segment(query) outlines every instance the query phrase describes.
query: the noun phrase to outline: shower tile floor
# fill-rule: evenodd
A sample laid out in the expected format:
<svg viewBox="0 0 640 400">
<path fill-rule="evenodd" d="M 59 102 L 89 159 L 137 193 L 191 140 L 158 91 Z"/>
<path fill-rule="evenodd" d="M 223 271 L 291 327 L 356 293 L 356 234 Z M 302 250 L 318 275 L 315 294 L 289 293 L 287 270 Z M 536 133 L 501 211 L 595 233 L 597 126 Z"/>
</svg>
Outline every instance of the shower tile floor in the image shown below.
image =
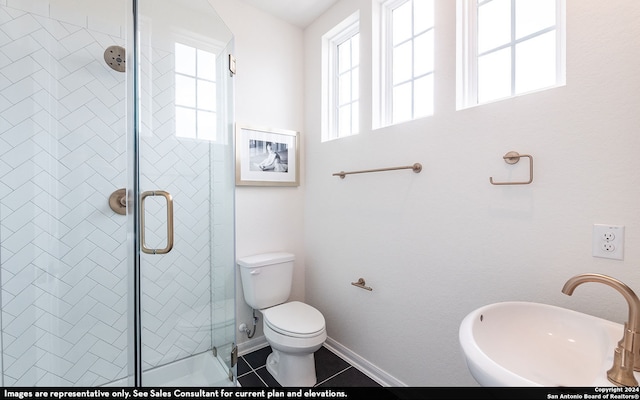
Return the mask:
<svg viewBox="0 0 640 400">
<path fill-rule="evenodd" d="M 323 346 L 314 354 L 316 367 L 317 383 L 314 387 L 382 387 L 378 383 Z M 271 351 L 270 345 L 239 357 L 237 371 L 238 377 L 238 381 L 242 387 L 282 387 L 271 375 L 266 369 L 266 360 Z"/>
</svg>

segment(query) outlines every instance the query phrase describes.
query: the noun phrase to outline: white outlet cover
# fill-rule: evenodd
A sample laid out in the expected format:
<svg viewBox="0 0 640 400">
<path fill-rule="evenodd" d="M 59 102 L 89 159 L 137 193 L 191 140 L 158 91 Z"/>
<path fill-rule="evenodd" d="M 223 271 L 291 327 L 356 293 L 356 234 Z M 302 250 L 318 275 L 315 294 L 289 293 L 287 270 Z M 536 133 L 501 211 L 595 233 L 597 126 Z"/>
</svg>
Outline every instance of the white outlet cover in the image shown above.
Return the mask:
<svg viewBox="0 0 640 400">
<path fill-rule="evenodd" d="M 620 225 L 594 224 L 593 227 L 593 232 L 592 255 L 595 257 L 605 258 L 619 260 L 623 260 L 624 252 L 624 226 Z M 607 246 L 607 244 L 613 245 L 613 249 L 608 251 L 611 246 Z"/>
</svg>

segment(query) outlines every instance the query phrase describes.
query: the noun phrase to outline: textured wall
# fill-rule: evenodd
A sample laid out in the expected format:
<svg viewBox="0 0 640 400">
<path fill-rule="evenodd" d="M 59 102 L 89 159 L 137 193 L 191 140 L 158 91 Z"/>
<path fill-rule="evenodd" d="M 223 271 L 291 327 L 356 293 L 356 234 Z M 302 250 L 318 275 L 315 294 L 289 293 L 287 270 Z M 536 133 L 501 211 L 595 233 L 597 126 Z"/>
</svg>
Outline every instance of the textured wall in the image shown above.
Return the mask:
<svg viewBox="0 0 640 400">
<path fill-rule="evenodd" d="M 627 316 L 626 304 L 620 295 L 603 285 L 584 285 L 569 298 L 559 291 L 568 278 L 581 272 L 598 272 L 613 275 L 640 291 L 639 267 L 640 205 L 640 135 L 640 80 L 636 69 L 640 62 L 640 3 L 633 0 L 598 1 L 567 0 L 567 85 L 456 112 L 456 1 L 436 1 L 435 113 L 432 117 L 376 130 L 371 130 L 373 89 L 372 49 L 377 49 L 371 25 L 377 21 L 370 1 L 342 0 L 305 30 L 305 139 L 306 143 L 305 234 L 306 300 L 324 313 L 329 337 L 407 385 L 418 386 L 474 385 L 459 349 L 457 331 L 463 316 L 477 307 L 501 300 L 526 300 L 548 302 L 622 322 Z M 327 143 L 320 143 L 320 100 L 321 36 L 356 10 L 360 10 L 362 43 L 361 76 L 361 134 Z M 591 254 L 591 235 L 593 223 L 626 225 L 625 261 L 594 258 Z M 509 150 L 534 155 L 535 179 L 531 185 L 493 187 L 488 180 L 526 179 L 529 167 L 525 161 L 510 167 L 501 158 Z M 332 176 L 333 172 L 404 165 L 421 162 L 424 170 L 419 174 L 406 171 L 350 176 L 343 180 Z M 349 283 L 363 276 L 373 292 L 362 291 Z"/>
</svg>

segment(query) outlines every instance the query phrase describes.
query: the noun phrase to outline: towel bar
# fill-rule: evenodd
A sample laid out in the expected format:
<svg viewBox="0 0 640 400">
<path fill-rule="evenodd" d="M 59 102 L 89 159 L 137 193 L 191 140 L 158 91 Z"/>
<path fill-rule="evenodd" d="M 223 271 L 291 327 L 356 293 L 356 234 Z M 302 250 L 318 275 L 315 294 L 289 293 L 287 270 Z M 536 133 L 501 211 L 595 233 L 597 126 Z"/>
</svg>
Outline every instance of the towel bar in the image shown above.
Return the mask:
<svg viewBox="0 0 640 400">
<path fill-rule="evenodd" d="M 520 154 L 514 151 L 509 151 L 503 158 L 507 164 L 514 164 L 518 162 L 521 157 L 525 157 L 529 158 L 529 180 L 522 182 L 494 182 L 492 177 L 489 178 L 491 184 L 496 185 L 513 185 L 528 184 L 532 183 L 533 179 L 533 156 L 525 154 Z"/>
<path fill-rule="evenodd" d="M 355 171 L 348 172 L 340 171 L 342 172 L 332 174 L 332 176 L 338 176 L 342 179 L 344 179 L 346 175 L 353 174 L 376 172 L 388 171 L 406 169 L 412 169 L 414 173 L 419 173 L 422 169 L 422 165 L 419 163 L 414 163 L 413 165 L 409 166 L 392 167 L 386 168 L 375 169 Z"/>
</svg>

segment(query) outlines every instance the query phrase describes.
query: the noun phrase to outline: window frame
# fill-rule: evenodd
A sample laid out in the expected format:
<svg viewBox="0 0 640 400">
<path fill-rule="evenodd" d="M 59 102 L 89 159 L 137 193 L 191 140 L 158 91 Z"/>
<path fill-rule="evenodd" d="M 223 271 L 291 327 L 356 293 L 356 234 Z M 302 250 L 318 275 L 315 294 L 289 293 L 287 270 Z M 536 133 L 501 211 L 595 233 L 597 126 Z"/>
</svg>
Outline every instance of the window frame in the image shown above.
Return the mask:
<svg viewBox="0 0 640 400">
<path fill-rule="evenodd" d="M 354 78 L 358 80 L 358 94 L 351 93 L 349 102 L 343 104 L 350 104 L 351 109 L 350 116 L 350 131 L 346 134 L 341 134 L 339 127 L 339 111 L 341 105 L 339 101 L 339 79 L 340 75 L 339 66 L 339 52 L 338 47 L 357 36 L 359 47 L 361 43 L 359 13 L 355 13 L 336 26 L 323 36 L 325 51 L 325 70 L 323 74 L 323 85 L 326 89 L 323 107 L 325 115 L 323 119 L 322 142 L 328 141 L 351 136 L 358 134 L 360 129 L 360 85 L 360 75 L 361 59 L 360 50 L 357 64 L 358 74 L 350 79 L 352 91 Z M 353 106 L 358 108 L 356 125 L 358 129 L 354 130 Z M 350 64 L 349 72 L 352 73 L 355 64 Z"/>
<path fill-rule="evenodd" d="M 360 47 L 360 34 L 358 24 L 354 24 L 333 40 L 335 46 L 331 49 L 334 51 L 333 66 L 334 73 L 332 78 L 333 92 L 333 102 L 332 123 L 331 127 L 335 134 L 335 138 L 350 136 L 359 133 L 359 111 L 356 115 L 358 122 L 354 118 L 353 107 L 359 107 L 360 97 L 358 81 L 358 93 L 353 92 L 354 80 L 360 80 L 360 66 L 359 53 L 357 64 L 353 64 L 353 49 L 352 40 L 357 40 Z M 349 100 L 343 103 L 340 102 L 340 93 L 341 89 L 340 82 L 340 77 L 347 73 L 350 75 Z M 339 47 L 349 42 L 350 47 L 349 52 L 349 68 L 344 71 L 340 71 Z M 342 108 L 348 106 L 350 112 L 349 123 L 350 127 L 348 133 L 344 134 L 340 129 L 340 112 Z M 357 73 L 353 72 L 357 69 Z"/>
<path fill-rule="evenodd" d="M 395 86 L 393 80 L 393 64 L 394 62 L 393 51 L 395 47 L 393 41 L 393 11 L 409 2 L 413 3 L 418 0 L 389 0 L 381 2 L 381 29 L 380 76 L 381 80 L 380 85 L 380 117 L 379 121 L 374 121 L 374 125 L 381 127 L 390 126 L 414 120 L 428 117 L 433 115 L 434 111 L 427 115 L 421 115 L 416 117 L 415 113 L 416 107 L 415 82 L 419 79 L 428 76 L 432 76 L 434 86 L 435 88 L 435 48 L 436 44 L 435 33 L 436 29 L 435 12 L 435 1 L 433 4 L 433 25 L 425 30 L 421 31 L 417 34 L 413 31 L 413 21 L 414 15 L 413 4 L 411 13 L 412 25 L 410 38 L 402 42 L 412 42 L 411 53 L 412 58 L 408 62 L 412 63 L 411 70 L 411 77 L 407 80 L 403 81 L 403 84 L 411 82 L 411 114 L 410 118 L 397 121 L 394 121 L 394 113 L 393 106 L 394 98 L 393 91 Z M 433 69 L 417 77 L 414 72 L 415 39 L 420 36 L 426 34 L 433 31 L 433 53 L 431 56 L 433 59 Z M 435 89 L 431 94 L 435 104 Z"/>
<path fill-rule="evenodd" d="M 194 50 L 194 58 L 192 59 L 194 67 L 194 74 L 173 70 L 174 78 L 174 92 L 178 91 L 177 81 L 179 77 L 185 77 L 194 81 L 193 106 L 177 103 L 177 95 L 174 99 L 174 109 L 177 125 L 177 114 L 179 109 L 189 110 L 194 112 L 195 132 L 195 137 L 183 135 L 180 135 L 180 130 L 176 125 L 176 138 L 183 140 L 198 140 L 214 142 L 218 140 L 218 128 L 217 124 L 218 114 L 218 97 L 217 99 L 218 71 L 219 67 L 216 54 L 210 50 L 186 41 L 176 41 L 174 44 L 174 51 L 173 56 L 176 57 L 177 50 L 177 46 L 183 46 Z M 200 83 L 206 83 L 211 84 L 215 87 L 214 96 L 214 100 L 215 104 L 212 110 L 202 107 L 199 94 L 200 88 Z M 213 78 L 205 78 L 199 69 L 199 53 L 206 53 L 212 56 L 215 61 L 214 66 Z M 211 114 L 216 122 L 211 135 L 201 134 L 201 118 L 199 113 L 206 113 Z"/>
<path fill-rule="evenodd" d="M 481 53 L 485 54 L 509 47 L 512 49 L 510 71 L 511 69 L 511 86 L 510 95 L 498 98 L 480 102 L 478 89 L 479 81 L 478 60 L 480 56 L 478 52 L 478 5 L 487 3 L 493 0 L 458 0 L 457 9 L 457 92 L 456 101 L 458 110 L 503 100 L 540 91 L 566 85 L 566 0 L 556 0 L 556 22 L 553 28 L 548 27 L 527 35 L 519 39 L 515 39 L 514 32 L 517 26 L 514 17 L 514 5 L 517 0 L 512 0 L 511 21 L 511 37 L 509 43 Z M 516 45 L 552 31 L 556 31 L 556 77 L 555 84 L 522 92 L 517 92 L 515 83 L 516 79 L 515 50 Z"/>
</svg>

